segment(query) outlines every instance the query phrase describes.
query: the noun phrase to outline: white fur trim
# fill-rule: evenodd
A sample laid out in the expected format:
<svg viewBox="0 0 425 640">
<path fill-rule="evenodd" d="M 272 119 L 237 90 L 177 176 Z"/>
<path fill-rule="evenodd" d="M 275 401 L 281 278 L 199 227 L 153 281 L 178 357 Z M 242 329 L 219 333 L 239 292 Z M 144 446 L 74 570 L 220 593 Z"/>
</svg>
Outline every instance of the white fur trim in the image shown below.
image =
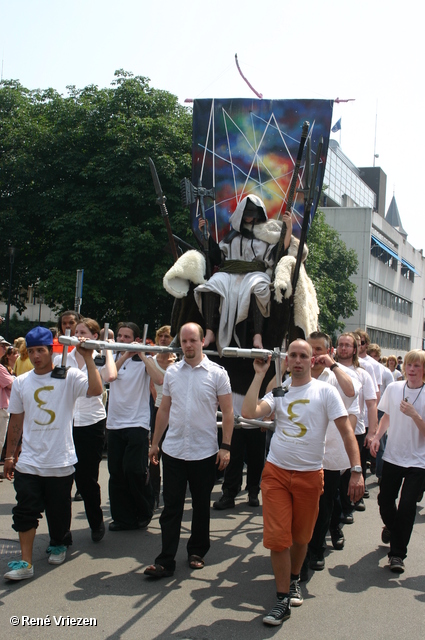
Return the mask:
<svg viewBox="0 0 425 640">
<path fill-rule="evenodd" d="M 252 230 L 255 237 L 256 238 L 270 244 L 277 244 L 280 238 L 282 226 L 282 221 L 271 219 L 266 222 L 253 225 L 244 225 L 248 230 Z"/>
<path fill-rule="evenodd" d="M 288 255 L 293 257 L 296 258 L 298 253 L 299 245 L 299 239 L 292 235 L 291 238 L 290 244 L 288 248 Z M 303 261 L 304 263 L 308 255 L 308 248 L 306 244 L 304 244 L 303 249 L 302 263 Z"/>
<path fill-rule="evenodd" d="M 292 295 L 292 285 L 291 283 L 293 270 L 294 270 L 296 261 L 294 257 L 288 255 L 285 256 L 279 261 L 275 271 L 275 280 L 273 284 L 275 292 L 275 298 L 277 302 L 281 303 L 283 298 L 282 294 L 284 291 L 284 297 L 287 299 Z"/>
<path fill-rule="evenodd" d="M 196 285 L 205 284 L 206 263 L 204 255 L 200 252 L 195 250 L 189 250 L 180 257 L 164 276 L 163 281 L 163 285 L 167 292 L 177 298 L 182 298 L 186 296 L 189 290 L 189 283 L 192 282 Z"/>
<path fill-rule="evenodd" d="M 300 270 L 294 297 L 294 319 L 295 325 L 301 328 L 307 336 L 318 328 L 318 319 L 319 311 L 316 293 L 313 283 L 306 273 L 304 265 L 302 263 Z M 282 292 L 284 291 L 284 296 L 287 300 L 292 295 L 292 280 L 293 272 L 295 267 L 296 259 L 291 256 L 285 256 L 279 262 L 276 269 L 274 285 L 276 302 L 281 303 L 283 298 Z"/>
</svg>

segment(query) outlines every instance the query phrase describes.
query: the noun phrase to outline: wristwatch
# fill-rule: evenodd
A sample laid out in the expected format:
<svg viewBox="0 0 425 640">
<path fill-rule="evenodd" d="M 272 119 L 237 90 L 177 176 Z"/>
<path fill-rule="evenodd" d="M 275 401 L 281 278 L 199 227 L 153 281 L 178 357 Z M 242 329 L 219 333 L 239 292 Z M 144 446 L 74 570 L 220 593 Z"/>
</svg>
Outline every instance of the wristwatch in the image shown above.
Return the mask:
<svg viewBox="0 0 425 640">
<path fill-rule="evenodd" d="M 362 467 L 359 465 L 354 465 L 350 470 L 351 472 L 362 473 Z"/>
<path fill-rule="evenodd" d="M 333 371 L 333 369 L 338 368 L 339 364 L 338 366 L 338 363 L 334 362 L 330 367 L 330 370 Z"/>
</svg>

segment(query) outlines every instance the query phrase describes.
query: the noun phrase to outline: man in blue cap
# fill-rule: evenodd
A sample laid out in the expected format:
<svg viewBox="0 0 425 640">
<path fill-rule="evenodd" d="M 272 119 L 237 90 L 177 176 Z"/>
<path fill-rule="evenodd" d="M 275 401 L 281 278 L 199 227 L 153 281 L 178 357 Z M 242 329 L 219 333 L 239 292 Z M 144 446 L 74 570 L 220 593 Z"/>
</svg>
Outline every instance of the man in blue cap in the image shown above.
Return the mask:
<svg viewBox="0 0 425 640">
<path fill-rule="evenodd" d="M 8 432 L 8 443 L 4 469 L 5 477 L 10 480 L 14 477 L 17 503 L 13 510 L 13 527 L 19 534 L 22 560 L 9 563 L 9 570 L 4 577 L 11 580 L 21 580 L 33 577 L 32 553 L 35 534 L 41 514 L 45 510 L 50 538 L 48 563 L 55 565 L 65 562 L 67 547 L 73 543 L 70 530 L 71 516 L 71 490 L 73 481 L 74 465 L 77 461 L 72 436 L 72 420 L 75 401 L 80 396 L 96 396 L 102 394 L 102 383 L 90 351 L 79 345 L 77 349 L 84 359 L 87 367 L 88 378 L 78 369 L 70 367 L 65 378 L 52 377 L 52 355 L 53 335 L 46 327 L 36 327 L 25 336 L 29 357 L 35 369 L 18 377 L 13 383 L 9 407 L 11 415 Z M 22 451 L 18 460 L 14 456 L 22 436 Z"/>
</svg>

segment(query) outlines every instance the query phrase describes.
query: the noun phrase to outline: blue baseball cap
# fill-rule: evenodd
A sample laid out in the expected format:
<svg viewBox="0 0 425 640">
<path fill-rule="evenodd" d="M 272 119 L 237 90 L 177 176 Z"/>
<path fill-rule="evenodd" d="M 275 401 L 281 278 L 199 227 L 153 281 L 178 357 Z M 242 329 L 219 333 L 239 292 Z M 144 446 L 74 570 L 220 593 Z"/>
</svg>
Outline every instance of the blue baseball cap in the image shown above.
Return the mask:
<svg viewBox="0 0 425 640">
<path fill-rule="evenodd" d="M 33 329 L 27 333 L 25 338 L 27 347 L 44 346 L 53 346 L 53 337 L 52 332 L 48 329 L 44 327 L 38 326 Z"/>
</svg>

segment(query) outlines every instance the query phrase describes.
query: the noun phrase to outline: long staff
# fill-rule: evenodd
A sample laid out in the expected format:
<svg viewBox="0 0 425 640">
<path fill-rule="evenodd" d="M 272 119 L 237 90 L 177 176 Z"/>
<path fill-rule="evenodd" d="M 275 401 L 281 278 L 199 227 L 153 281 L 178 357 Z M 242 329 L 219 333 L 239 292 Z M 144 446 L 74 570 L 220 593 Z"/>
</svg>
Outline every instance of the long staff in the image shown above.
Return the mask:
<svg viewBox="0 0 425 640">
<path fill-rule="evenodd" d="M 301 137 L 296 160 L 288 194 L 285 211 L 291 212 L 292 207 L 295 196 L 298 177 L 302 159 L 303 152 L 308 133 L 309 125 L 309 121 L 303 122 Z M 276 268 L 277 264 L 281 257 L 286 230 L 284 226 L 282 226 L 280 237 L 277 250 L 274 271 Z M 274 277 L 272 279 L 273 282 Z"/>
</svg>

